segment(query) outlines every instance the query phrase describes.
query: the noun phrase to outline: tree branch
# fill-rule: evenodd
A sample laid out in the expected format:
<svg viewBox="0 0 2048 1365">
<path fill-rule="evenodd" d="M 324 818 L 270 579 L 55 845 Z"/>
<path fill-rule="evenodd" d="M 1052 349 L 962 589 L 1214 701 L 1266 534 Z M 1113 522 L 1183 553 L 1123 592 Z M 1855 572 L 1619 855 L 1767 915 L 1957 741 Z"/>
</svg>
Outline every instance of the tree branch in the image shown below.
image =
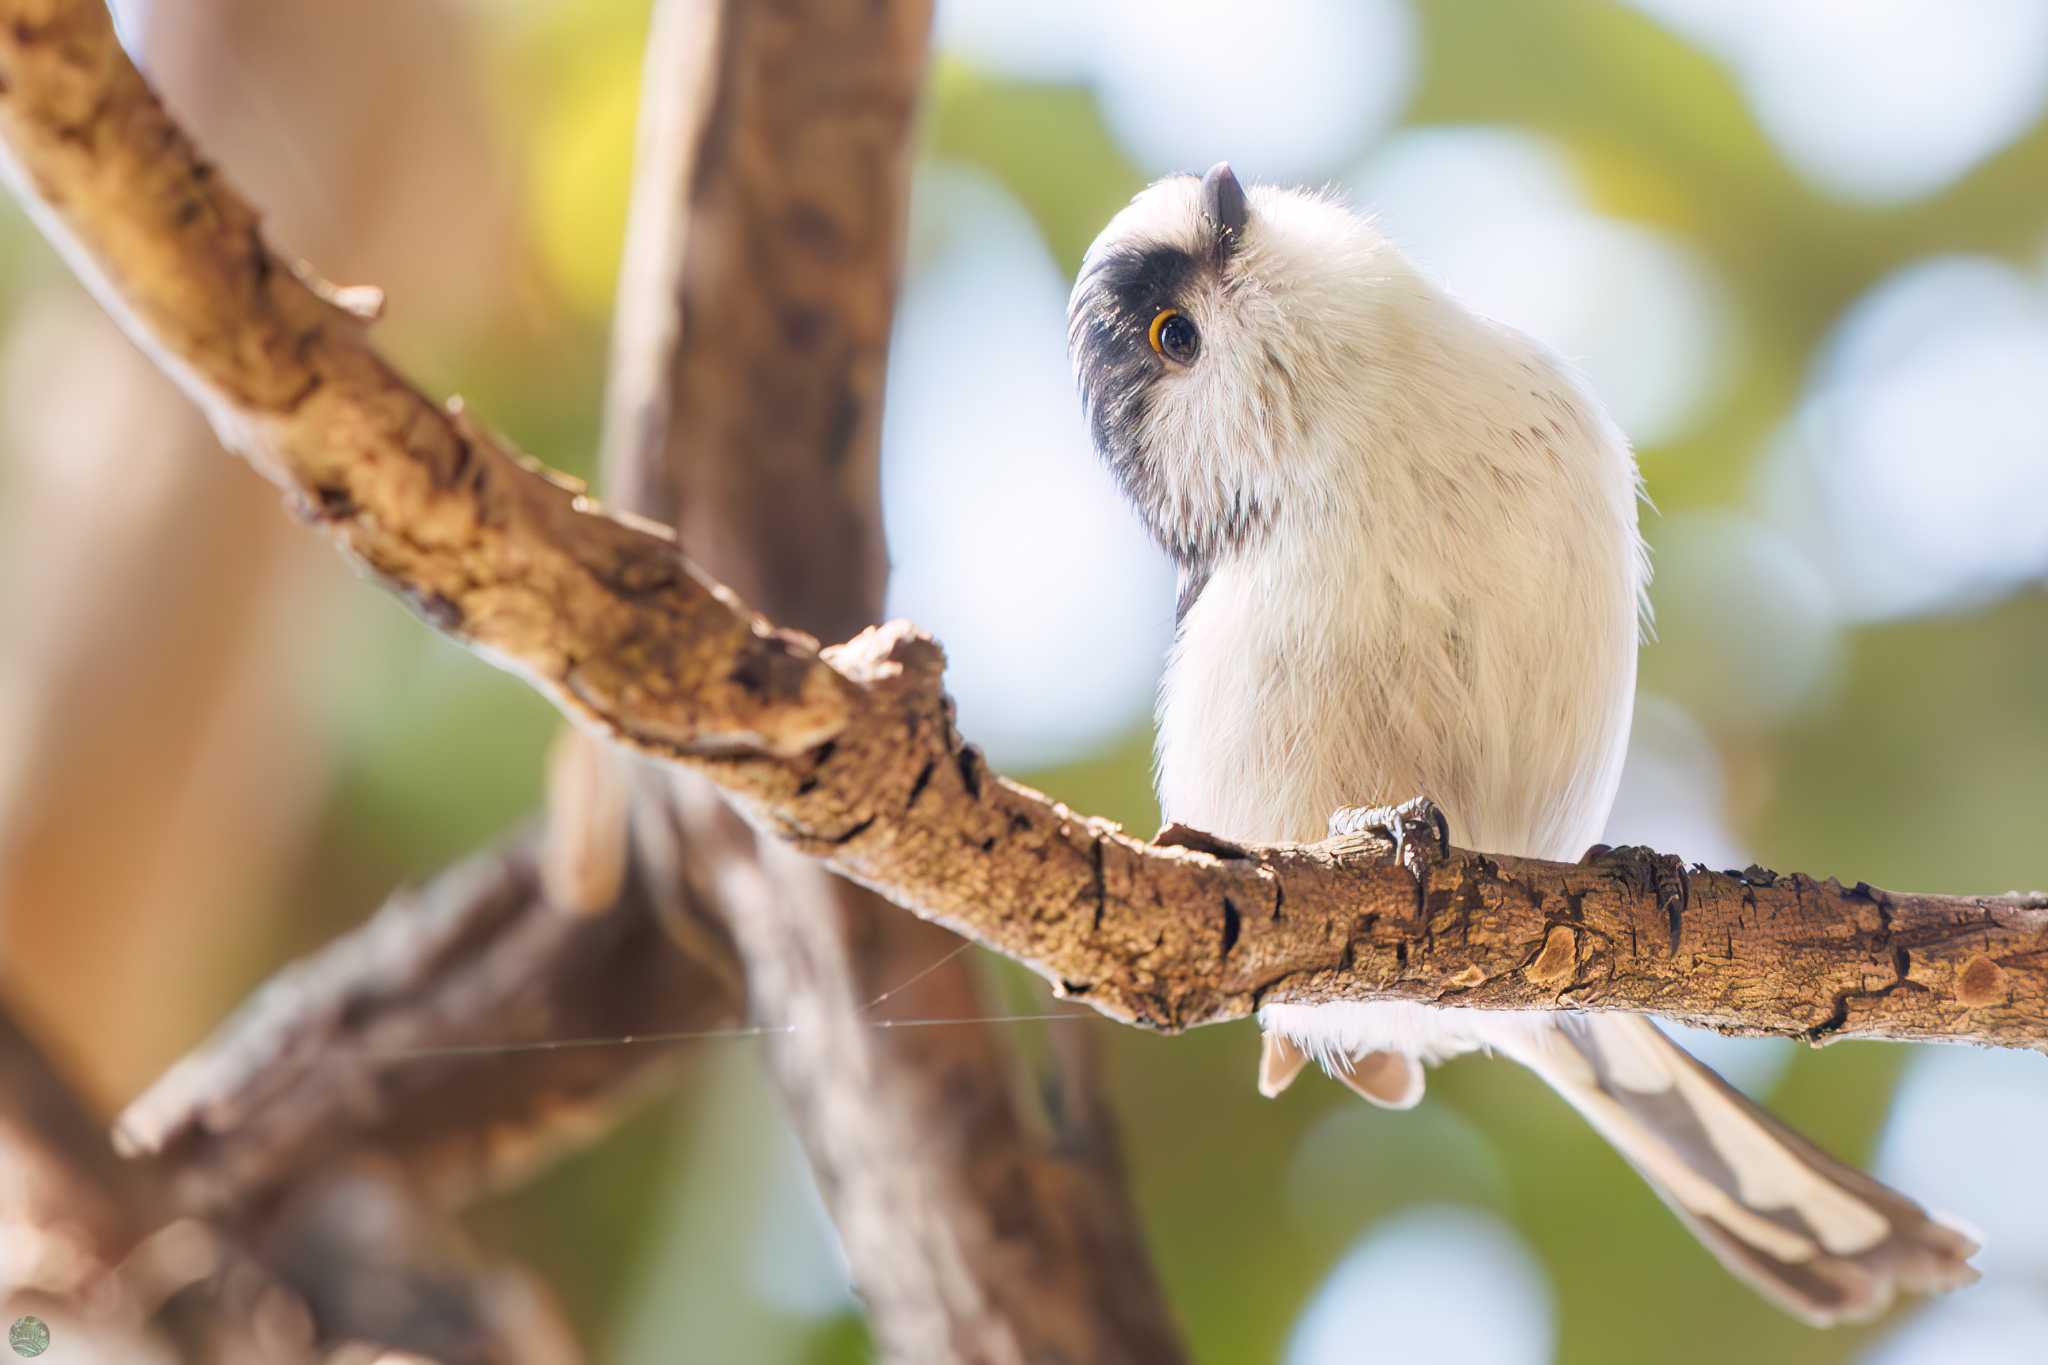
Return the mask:
<svg viewBox="0 0 2048 1365">
<path fill-rule="evenodd" d="M 858 9 L 829 0 L 662 0 L 648 48 L 631 224 L 619 291 L 604 453 L 605 485 L 633 512 L 677 523 L 709 568 L 780 619 L 828 637 L 852 632 L 879 616 L 887 567 L 879 499 L 880 413 L 905 214 L 916 95 L 924 72 L 930 0 L 888 0 Z M 992 1025 L 979 970 L 949 935 L 747 830 L 699 775 L 677 773 L 667 795 L 697 859 L 723 866 L 721 903 L 747 971 L 750 1016 L 769 1028 L 764 1048 L 835 1224 L 874 1335 L 888 1359 L 1006 1362 L 1044 1358 L 1166 1365 L 1185 1358 L 1123 1187 L 1107 1110 L 1089 1094 L 1100 1120 L 1090 1146 L 1056 1144 L 1019 1101 L 1016 1058 Z M 870 1003 L 885 1000 L 883 1014 L 960 1019 L 947 1029 L 878 1030 Z"/>
<path fill-rule="evenodd" d="M 402 595 L 429 622 L 531 680 L 568 714 L 653 752 L 744 746 L 796 753 L 836 733 L 853 701 L 849 688 L 807 648 L 772 631 L 685 564 L 665 530 L 601 515 L 571 482 L 547 474 L 468 421 L 458 407 L 431 404 L 363 342 L 364 319 L 263 244 L 255 211 L 205 163 L 123 54 L 98 0 L 9 0 L 0 7 L 0 161 L 51 240 L 122 325 L 199 403 L 224 443 L 293 495 L 299 514 L 324 526 L 356 562 Z M 776 714 L 773 735 L 755 721 L 770 710 Z"/>
<path fill-rule="evenodd" d="M 118 1161 L 102 1130 L 7 1009 L 0 1006 L 0 1245 L 0 1302 L 60 1315 L 56 1333 L 60 1348 L 121 1360 L 164 1360 L 172 1337 L 182 1360 L 287 1362 L 327 1357 L 318 1347 L 358 1340 L 429 1353 L 451 1365 L 571 1365 L 583 1357 L 548 1298 L 521 1272 L 482 1261 L 453 1226 L 424 1209 L 396 1173 L 360 1160 L 308 1171 L 280 1198 L 204 1225 L 184 1215 L 166 1171 L 147 1163 Z"/>
<path fill-rule="evenodd" d="M 1674 872 L 1675 861 L 1625 851 L 1576 867 L 1448 850 L 1422 888 L 1371 839 L 1248 850 L 1240 857 L 1148 846 L 990 773 L 952 731 L 936 646 L 903 626 L 867 634 L 825 656 L 770 630 L 682 563 L 663 535 L 609 518 L 407 387 L 362 340 L 359 326 L 282 266 L 259 241 L 253 213 L 201 162 L 120 53 L 100 6 L 87 0 L 0 0 L 0 136 L 39 220 L 132 331 L 199 399 L 225 439 L 304 502 L 348 551 L 419 606 L 429 623 L 529 676 L 567 712 L 633 745 L 708 772 L 765 829 L 911 908 L 1025 963 L 1111 1017 L 1168 1030 L 1247 1015 L 1263 1001 L 1397 998 L 1492 1008 L 1605 1008 L 1656 1012 L 1735 1031 L 1976 1041 L 2021 1046 L 2048 1044 L 2048 902 L 2039 897 L 1902 896 L 1805 878 Z"/>
<path fill-rule="evenodd" d="M 1394 999 L 1505 1009 L 1559 1008 L 1649 1011 L 1732 1032 L 1967 1041 L 2037 1047 L 2048 1041 L 2048 897 L 1903 895 L 1796 875 L 1709 872 L 1643 849 L 1612 850 L 1576 866 L 1444 848 L 1418 861 L 1371 835 L 1241 850 L 1209 841 L 1209 849 L 1150 846 L 989 772 L 952 732 L 937 647 L 907 626 L 875 630 L 829 655 L 867 687 L 877 709 L 825 751 L 794 763 L 724 760 L 713 775 L 748 800 L 758 822 L 900 902 L 1018 960 L 1111 1017 L 1167 1031 L 1249 1015 L 1262 1003 Z"/>
<path fill-rule="evenodd" d="M 438 1201 L 458 1201 L 518 1178 L 573 1136 L 582 1134 L 672 1069 L 682 1040 L 629 1047 L 577 1046 L 587 1040 L 696 1032 L 732 1021 L 738 1001 L 719 974 L 669 943 L 648 878 L 631 876 L 619 901 L 599 914 L 575 914 L 546 900 L 530 838 L 457 864 L 417 891 L 401 891 L 365 925 L 269 981 L 207 1044 L 171 1069 L 120 1116 L 116 1138 L 125 1153 L 149 1157 L 186 1210 L 233 1216 L 264 1206 L 309 1172 L 351 1160 L 387 1160 Z"/>
</svg>

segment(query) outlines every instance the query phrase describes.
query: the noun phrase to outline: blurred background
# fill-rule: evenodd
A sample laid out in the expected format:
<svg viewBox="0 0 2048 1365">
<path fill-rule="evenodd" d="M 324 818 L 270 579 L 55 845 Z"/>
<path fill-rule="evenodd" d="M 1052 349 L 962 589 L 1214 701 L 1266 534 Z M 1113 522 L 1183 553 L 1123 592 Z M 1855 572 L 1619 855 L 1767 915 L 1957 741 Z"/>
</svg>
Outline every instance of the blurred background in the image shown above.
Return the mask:
<svg viewBox="0 0 2048 1365">
<path fill-rule="evenodd" d="M 2048 880 L 2048 9 L 2034 0 L 1519 0 L 1296 0 L 1265 8 L 1212 0 L 943 0 L 884 438 L 893 606 L 946 641 L 964 728 L 1004 770 L 1149 833 L 1149 700 L 1171 625 L 1172 578 L 1091 460 L 1062 354 L 1065 288 L 1093 232 L 1148 178 L 1228 157 L 1246 179 L 1335 183 L 1461 296 L 1576 358 L 1640 448 L 1658 615 L 1612 842 L 1645 842 L 1718 867 L 1760 863 L 1908 888 L 1987 893 Z M 101 317 L 17 213 L 0 204 L 0 574 L 0 962 L 10 994 L 109 1110 L 132 1097 L 270 972 L 532 808 L 553 715 L 523 687 L 432 637 L 296 526 Z M 1105 1036 L 1143 1211 L 1167 1286 L 1203 1362 L 1356 1362 L 2038 1362 L 2048 1333 L 2048 1062 L 2029 1054 L 1693 1038 L 1714 1063 L 1816 1139 L 1986 1233 L 1982 1286 L 1858 1331 L 1818 1335 L 1776 1315 L 1715 1267 L 1616 1158 L 1541 1087 L 1506 1064 L 1454 1063 L 1414 1114 L 1383 1114 L 1320 1082 L 1260 1101 L 1249 1025 L 1163 1040 L 1088 1021 Z M 528 450 L 589 475 L 633 142 L 646 0 L 185 0 L 119 5 L 128 38 L 180 114 L 269 215 L 273 239 L 333 278 L 387 288 L 386 347 L 431 391 L 454 391 Z M 604 1360 L 837 1363 L 871 1356 L 817 1199 L 747 1041 L 706 1041 L 695 1084 L 470 1220 L 488 1244 L 541 1270 Z"/>
</svg>

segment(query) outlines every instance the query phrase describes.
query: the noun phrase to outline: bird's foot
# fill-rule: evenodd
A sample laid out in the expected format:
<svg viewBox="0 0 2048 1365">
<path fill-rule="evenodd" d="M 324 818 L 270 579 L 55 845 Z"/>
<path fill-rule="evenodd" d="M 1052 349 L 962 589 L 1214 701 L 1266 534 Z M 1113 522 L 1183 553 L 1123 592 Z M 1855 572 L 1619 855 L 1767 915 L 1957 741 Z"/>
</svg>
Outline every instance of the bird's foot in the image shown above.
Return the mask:
<svg viewBox="0 0 2048 1365">
<path fill-rule="evenodd" d="M 1447 820 L 1440 808 L 1428 797 L 1417 797 L 1394 806 L 1342 808 L 1330 816 L 1328 826 L 1329 837 L 1368 835 L 1389 845 L 1391 859 L 1407 869 L 1416 880 L 1419 893 L 1426 889 L 1430 870 L 1449 855 L 1450 844 Z"/>
<path fill-rule="evenodd" d="M 1684 917 L 1690 905 L 1691 874 L 1682 859 L 1644 846 L 1628 845 L 1617 847 L 1596 843 L 1580 859 L 1582 865 L 1604 865 L 1612 876 L 1617 876 L 1637 888 L 1654 894 L 1669 922 L 1669 951 L 1676 957 L 1680 948 Z M 1754 866 L 1740 875 L 1748 880 L 1755 873 L 1756 884 L 1768 885 L 1776 880 L 1776 875 L 1763 868 Z"/>
</svg>

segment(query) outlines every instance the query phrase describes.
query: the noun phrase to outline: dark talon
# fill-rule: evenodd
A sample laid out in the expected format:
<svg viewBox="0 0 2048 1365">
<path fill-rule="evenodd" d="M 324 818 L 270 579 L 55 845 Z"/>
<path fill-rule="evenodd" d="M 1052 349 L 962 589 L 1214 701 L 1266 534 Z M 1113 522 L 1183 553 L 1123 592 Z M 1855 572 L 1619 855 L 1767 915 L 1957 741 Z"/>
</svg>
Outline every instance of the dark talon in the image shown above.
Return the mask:
<svg viewBox="0 0 2048 1365">
<path fill-rule="evenodd" d="M 1599 851 L 1601 860 L 1611 865 L 1614 875 L 1635 887 L 1654 894 L 1668 921 L 1670 953 L 1676 957 L 1681 943 L 1683 918 L 1690 906 L 1690 874 L 1681 858 L 1641 846 L 1623 846 Z M 1591 861 L 1594 855 L 1589 853 L 1586 860 Z"/>
</svg>

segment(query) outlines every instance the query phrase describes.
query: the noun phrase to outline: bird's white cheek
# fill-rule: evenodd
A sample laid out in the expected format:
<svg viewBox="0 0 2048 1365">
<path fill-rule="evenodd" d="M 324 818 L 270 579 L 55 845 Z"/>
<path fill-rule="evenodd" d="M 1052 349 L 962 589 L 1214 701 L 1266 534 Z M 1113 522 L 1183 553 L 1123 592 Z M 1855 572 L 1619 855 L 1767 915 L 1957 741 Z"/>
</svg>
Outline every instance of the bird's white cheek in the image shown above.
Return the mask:
<svg viewBox="0 0 2048 1365">
<path fill-rule="evenodd" d="M 1229 361 L 1206 355 L 1193 371 L 1168 377 L 1160 386 L 1141 427 L 1144 446 L 1165 497 L 1161 515 L 1178 540 L 1197 543 L 1215 528 L 1237 524 L 1256 509 L 1272 509 L 1281 499 L 1286 463 L 1281 457 L 1256 383 Z"/>
</svg>

